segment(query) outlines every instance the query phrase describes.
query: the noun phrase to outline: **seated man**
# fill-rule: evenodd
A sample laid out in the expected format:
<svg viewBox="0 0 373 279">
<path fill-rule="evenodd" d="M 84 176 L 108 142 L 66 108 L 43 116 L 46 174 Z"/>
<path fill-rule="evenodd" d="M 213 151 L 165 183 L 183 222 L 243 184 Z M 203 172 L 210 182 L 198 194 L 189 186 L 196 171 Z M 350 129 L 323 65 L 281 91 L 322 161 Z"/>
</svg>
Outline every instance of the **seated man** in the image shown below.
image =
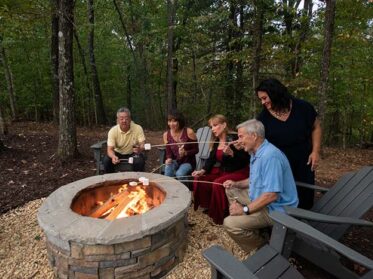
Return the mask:
<svg viewBox="0 0 373 279">
<path fill-rule="evenodd" d="M 107 154 L 104 158 L 103 162 L 105 171 L 107 173 L 112 173 L 115 171 L 114 166 L 122 161 L 128 163 L 130 157 L 133 157 L 133 171 L 144 171 L 145 163 L 145 157 L 143 153 L 141 153 L 144 149 L 145 138 L 143 130 L 141 126 L 134 123 L 131 119 L 131 114 L 129 109 L 122 107 L 117 112 L 117 125 L 111 128 L 108 134 L 107 147 Z"/>
<path fill-rule="evenodd" d="M 245 122 L 237 126 L 238 132 L 239 142 L 245 150 L 251 154 L 250 163 L 250 175 L 248 179 L 235 182 L 231 180 L 224 181 L 224 185 L 230 205 L 230 215 L 224 219 L 224 226 L 230 235 L 241 247 L 244 251 L 249 252 L 262 246 L 266 241 L 260 233 L 260 229 L 273 226 L 269 213 L 273 211 L 284 211 L 283 205 L 297 207 L 298 203 L 298 198 L 295 183 L 289 163 L 285 155 L 277 148 L 266 140 L 264 126 L 260 121 L 253 119 Z"/>
</svg>

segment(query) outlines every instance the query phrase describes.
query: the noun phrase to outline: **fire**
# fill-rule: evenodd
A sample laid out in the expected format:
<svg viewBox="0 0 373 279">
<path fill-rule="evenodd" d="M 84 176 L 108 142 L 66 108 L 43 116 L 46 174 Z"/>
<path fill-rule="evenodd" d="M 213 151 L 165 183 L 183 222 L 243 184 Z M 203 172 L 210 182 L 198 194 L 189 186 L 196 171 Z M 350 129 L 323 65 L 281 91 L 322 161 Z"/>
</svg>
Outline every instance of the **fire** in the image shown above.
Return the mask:
<svg viewBox="0 0 373 279">
<path fill-rule="evenodd" d="M 89 215 L 90 217 L 103 218 L 109 220 L 114 220 L 118 218 L 122 218 L 135 215 L 142 214 L 150 210 L 153 206 L 151 200 L 142 186 L 133 186 L 129 187 L 128 184 L 123 184 L 118 190 L 117 194 L 112 194 L 110 198 L 105 201 L 97 201 L 96 203 L 97 205 Z"/>
</svg>

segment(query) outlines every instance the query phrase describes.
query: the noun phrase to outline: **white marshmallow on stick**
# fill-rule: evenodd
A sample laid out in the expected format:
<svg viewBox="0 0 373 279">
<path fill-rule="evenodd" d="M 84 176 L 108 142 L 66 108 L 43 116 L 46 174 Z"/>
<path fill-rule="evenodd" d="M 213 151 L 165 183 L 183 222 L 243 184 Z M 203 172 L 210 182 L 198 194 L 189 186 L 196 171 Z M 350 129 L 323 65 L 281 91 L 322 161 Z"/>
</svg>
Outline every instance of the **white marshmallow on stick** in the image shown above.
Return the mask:
<svg viewBox="0 0 373 279">
<path fill-rule="evenodd" d="M 148 178 L 144 178 L 142 181 L 142 182 L 144 186 L 148 186 L 149 184 L 149 179 Z"/>
<path fill-rule="evenodd" d="M 146 143 L 145 145 L 144 143 L 144 149 L 147 150 L 151 150 L 151 144 L 150 143 Z"/>
<path fill-rule="evenodd" d="M 128 159 L 128 163 L 131 164 L 133 164 L 133 157 L 129 157 Z"/>
</svg>

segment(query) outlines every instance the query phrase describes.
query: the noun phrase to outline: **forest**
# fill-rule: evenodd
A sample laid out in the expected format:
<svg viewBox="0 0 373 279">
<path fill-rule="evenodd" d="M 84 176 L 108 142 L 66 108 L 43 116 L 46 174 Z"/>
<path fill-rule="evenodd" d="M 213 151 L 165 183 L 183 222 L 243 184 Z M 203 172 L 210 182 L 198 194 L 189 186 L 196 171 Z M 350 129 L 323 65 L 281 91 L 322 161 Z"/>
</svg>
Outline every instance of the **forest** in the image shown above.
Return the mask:
<svg viewBox="0 0 373 279">
<path fill-rule="evenodd" d="M 60 138 L 68 138 L 70 149 L 76 149 L 76 125 L 92 127 L 96 125 L 114 123 L 116 110 L 122 106 L 130 107 L 135 121 L 151 131 L 165 129 L 165 115 L 168 109 L 177 108 L 183 112 L 192 126 L 203 125 L 209 114 L 220 113 L 227 115 L 233 127 L 241 121 L 256 116 L 262 106 L 253 92 L 260 81 L 269 77 L 276 77 L 287 85 L 293 95 L 311 102 L 317 110 L 322 121 L 324 144 L 345 147 L 370 145 L 373 141 L 373 2 L 368 0 L 303 0 L 284 0 L 280 1 L 260 0 L 169 0 L 165 1 L 153 0 L 52 0 L 48 1 L 0 0 L 0 112 L 1 132 L 12 128 L 12 121 L 55 122 L 60 128 Z M 64 158 L 73 153 L 66 151 L 58 154 Z"/>
</svg>

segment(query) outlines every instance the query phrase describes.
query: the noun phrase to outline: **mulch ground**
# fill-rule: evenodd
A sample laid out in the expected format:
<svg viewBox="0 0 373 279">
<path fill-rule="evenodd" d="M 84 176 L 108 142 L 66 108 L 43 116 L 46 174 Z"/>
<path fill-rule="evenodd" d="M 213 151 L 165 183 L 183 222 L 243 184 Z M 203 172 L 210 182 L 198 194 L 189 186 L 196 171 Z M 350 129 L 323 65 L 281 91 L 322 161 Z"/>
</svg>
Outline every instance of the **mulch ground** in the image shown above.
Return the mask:
<svg viewBox="0 0 373 279">
<path fill-rule="evenodd" d="M 95 165 L 90 145 L 105 138 L 109 127 L 77 128 L 79 157 L 66 164 L 61 164 L 58 159 L 56 153 L 58 142 L 58 129 L 53 125 L 48 123 L 18 122 L 11 125 L 9 134 L 1 137 L 6 149 L 0 152 L 0 246 L 1 278 L 44 278 L 52 276 L 46 259 L 42 233 L 38 229 L 36 221 L 36 212 L 42 201 L 41 198 L 46 197 L 57 188 L 73 181 L 90 176 L 95 175 Z M 213 244 L 220 244 L 230 250 L 238 257 L 242 257 L 242 252 L 223 232 L 222 228 L 213 224 L 207 216 L 198 211 L 190 213 L 189 221 L 191 228 L 188 238 L 188 249 L 186 259 L 168 278 L 207 278 L 209 273 L 207 264 L 199 254 L 202 250 Z M 341 176 L 348 171 L 355 170 L 365 165 L 373 165 L 373 149 L 354 149 L 324 148 L 321 162 L 316 174 L 318 183 L 323 186 L 330 186 Z M 373 259 L 373 230 L 353 227 L 344 237 L 343 242 L 347 245 Z M 330 278 L 329 276 L 298 257 L 294 263 L 307 278 Z M 160 165 L 157 150 L 151 150 L 148 155 L 146 171 L 150 172 Z M 153 144 L 161 143 L 162 132 L 146 131 L 147 141 Z M 28 262 L 27 272 L 21 272 L 19 267 L 24 261 Z M 203 272 L 196 274 L 188 271 L 192 267 L 191 271 L 203 268 Z M 364 217 L 369 220 L 373 220 L 372 210 Z M 17 249 L 10 243 L 17 243 L 21 246 Z"/>
</svg>

